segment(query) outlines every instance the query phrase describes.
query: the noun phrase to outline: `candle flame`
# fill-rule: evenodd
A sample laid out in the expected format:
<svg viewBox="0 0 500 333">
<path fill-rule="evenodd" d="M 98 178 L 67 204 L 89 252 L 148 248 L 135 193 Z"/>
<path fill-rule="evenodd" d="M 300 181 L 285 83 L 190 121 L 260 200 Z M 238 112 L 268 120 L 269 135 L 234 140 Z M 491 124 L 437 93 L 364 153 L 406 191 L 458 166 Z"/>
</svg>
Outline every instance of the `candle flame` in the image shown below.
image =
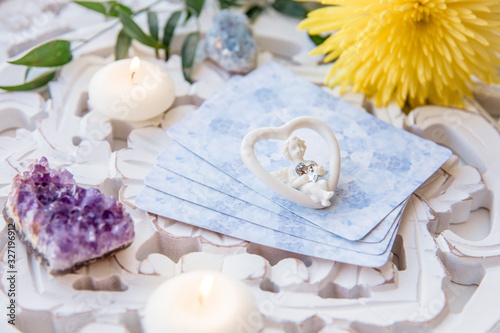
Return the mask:
<svg viewBox="0 0 500 333">
<path fill-rule="evenodd" d="M 131 78 L 133 79 L 135 72 L 139 69 L 140 65 L 140 60 L 137 56 L 133 58 L 130 64 Z"/>
<path fill-rule="evenodd" d="M 203 303 L 206 298 L 210 293 L 212 289 L 213 285 L 213 276 L 209 274 L 210 275 L 206 275 L 202 280 L 200 286 L 200 303 L 203 304 Z"/>
</svg>

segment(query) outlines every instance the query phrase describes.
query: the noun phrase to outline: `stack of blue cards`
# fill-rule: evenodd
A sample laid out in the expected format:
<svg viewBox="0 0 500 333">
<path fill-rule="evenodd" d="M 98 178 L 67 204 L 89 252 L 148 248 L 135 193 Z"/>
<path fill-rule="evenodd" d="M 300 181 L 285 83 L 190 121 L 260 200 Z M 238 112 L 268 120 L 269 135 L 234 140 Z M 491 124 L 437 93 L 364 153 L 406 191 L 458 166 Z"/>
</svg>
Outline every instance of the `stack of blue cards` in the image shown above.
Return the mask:
<svg viewBox="0 0 500 333">
<path fill-rule="evenodd" d="M 205 102 L 198 110 L 169 129 L 168 133 L 172 140 L 158 158 L 157 163 L 145 179 L 145 187 L 136 200 L 137 206 L 152 213 L 262 245 L 310 256 L 363 266 L 376 267 L 384 265 L 388 260 L 407 198 L 452 155 L 449 150 L 380 121 L 367 113 L 332 96 L 317 86 L 297 76 L 275 63 L 268 63 L 243 78 L 235 77 L 224 87 Z M 276 194 L 247 169 L 240 156 L 240 147 L 245 134 L 259 127 L 278 127 L 298 116 L 313 116 L 326 122 L 336 134 L 341 151 L 341 170 L 339 184 L 328 208 L 318 210 L 300 206 Z M 289 163 L 282 154 L 283 141 L 266 139 L 256 145 L 255 152 L 263 167 L 270 172 L 287 167 Z M 327 170 L 328 157 L 321 137 L 311 130 L 302 129 L 293 134 L 305 140 L 308 148 L 304 159 L 317 161 Z"/>
</svg>

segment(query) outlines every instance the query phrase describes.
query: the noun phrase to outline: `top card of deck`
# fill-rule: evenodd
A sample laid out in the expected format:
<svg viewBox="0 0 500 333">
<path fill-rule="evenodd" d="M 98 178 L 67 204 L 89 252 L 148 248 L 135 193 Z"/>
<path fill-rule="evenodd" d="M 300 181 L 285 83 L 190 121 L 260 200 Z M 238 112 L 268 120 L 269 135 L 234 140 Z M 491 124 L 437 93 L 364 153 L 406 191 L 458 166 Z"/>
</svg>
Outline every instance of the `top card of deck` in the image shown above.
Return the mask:
<svg viewBox="0 0 500 333">
<path fill-rule="evenodd" d="M 212 165 L 298 215 L 327 230 L 349 240 L 359 240 L 367 234 L 441 166 L 451 155 L 451 151 L 432 142 L 420 138 L 403 130 L 396 128 L 333 96 L 275 63 L 269 63 L 222 89 L 206 101 L 198 110 L 170 128 L 168 134 L 176 141 Z M 303 207 L 276 194 L 247 169 L 240 156 L 241 141 L 250 130 L 262 127 L 277 127 L 294 118 L 305 115 L 320 118 L 332 128 L 339 142 L 342 156 L 341 177 L 330 207 L 320 210 Z M 256 153 L 266 170 L 276 170 L 288 165 L 276 144 L 261 144 L 256 146 Z"/>
</svg>

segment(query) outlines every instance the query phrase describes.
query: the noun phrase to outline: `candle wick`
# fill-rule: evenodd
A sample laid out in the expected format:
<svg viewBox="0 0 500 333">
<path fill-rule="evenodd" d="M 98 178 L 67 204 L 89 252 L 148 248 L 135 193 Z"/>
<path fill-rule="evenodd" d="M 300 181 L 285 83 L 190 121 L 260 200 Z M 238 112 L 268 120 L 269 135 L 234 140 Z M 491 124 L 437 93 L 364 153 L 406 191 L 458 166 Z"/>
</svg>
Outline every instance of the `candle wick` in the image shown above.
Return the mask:
<svg viewBox="0 0 500 333">
<path fill-rule="evenodd" d="M 131 75 L 131 79 L 133 80 L 134 79 L 135 71 L 133 71 Z"/>
<path fill-rule="evenodd" d="M 203 296 L 205 295 L 201 294 L 199 296 L 199 302 L 201 306 L 203 306 L 205 297 Z"/>
</svg>

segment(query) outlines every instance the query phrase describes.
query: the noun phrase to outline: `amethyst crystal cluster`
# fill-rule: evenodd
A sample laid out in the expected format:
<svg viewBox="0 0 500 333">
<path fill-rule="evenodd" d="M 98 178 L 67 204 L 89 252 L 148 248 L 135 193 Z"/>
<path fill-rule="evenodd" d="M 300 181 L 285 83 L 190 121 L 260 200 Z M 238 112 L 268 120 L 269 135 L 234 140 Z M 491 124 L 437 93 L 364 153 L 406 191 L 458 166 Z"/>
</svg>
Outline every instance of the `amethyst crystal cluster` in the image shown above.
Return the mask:
<svg viewBox="0 0 500 333">
<path fill-rule="evenodd" d="M 42 157 L 39 162 L 35 162 L 21 175 L 17 175 L 14 179 L 4 213 L 7 219 L 13 222 L 22 241 L 36 253 L 43 263 L 47 264 L 52 274 L 65 273 L 76 269 L 98 258 L 106 256 L 115 251 L 130 245 L 134 237 L 134 227 L 132 219 L 119 202 L 94 188 L 86 189 L 76 185 L 72 175 L 68 171 L 50 169 L 46 158 Z"/>
</svg>

